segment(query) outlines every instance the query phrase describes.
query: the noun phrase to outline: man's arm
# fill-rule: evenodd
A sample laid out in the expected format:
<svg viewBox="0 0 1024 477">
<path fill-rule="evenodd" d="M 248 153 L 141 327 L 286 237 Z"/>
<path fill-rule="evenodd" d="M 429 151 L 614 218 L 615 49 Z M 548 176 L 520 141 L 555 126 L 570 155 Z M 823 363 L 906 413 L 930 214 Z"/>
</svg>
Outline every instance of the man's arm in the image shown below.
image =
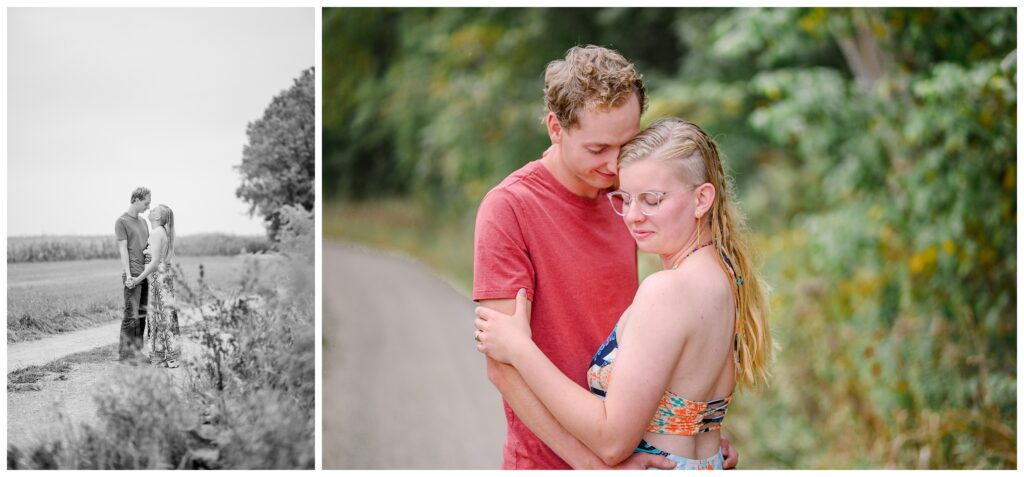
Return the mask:
<svg viewBox="0 0 1024 477">
<path fill-rule="evenodd" d="M 130 268 L 129 261 L 128 250 L 127 246 L 128 242 L 127 240 L 118 240 L 118 246 L 122 268 L 126 278 L 131 278 Z"/>
<path fill-rule="evenodd" d="M 539 438 L 574 469 L 610 469 L 599 457 L 562 427 L 526 384 L 516 369 L 512 366 L 487 358 L 487 370 L 488 376 L 518 417 Z M 618 468 L 644 469 L 649 466 L 653 467 L 672 468 L 675 464 L 667 459 L 649 454 L 635 454 L 633 458 L 624 461 Z M 511 299 L 481 300 L 480 305 L 505 313 L 514 313 L 515 301 Z"/>
</svg>

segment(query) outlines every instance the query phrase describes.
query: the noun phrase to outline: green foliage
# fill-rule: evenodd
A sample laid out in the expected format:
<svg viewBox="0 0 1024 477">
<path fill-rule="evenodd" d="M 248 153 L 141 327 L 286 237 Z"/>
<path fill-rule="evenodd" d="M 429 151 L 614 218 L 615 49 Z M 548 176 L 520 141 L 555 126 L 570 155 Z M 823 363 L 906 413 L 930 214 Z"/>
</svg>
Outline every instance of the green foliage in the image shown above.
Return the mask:
<svg viewBox="0 0 1024 477">
<path fill-rule="evenodd" d="M 542 75 L 545 64 L 585 38 L 596 43 L 613 44 L 643 65 L 674 57 L 676 41 L 664 33 L 672 18 L 662 10 L 611 9 L 598 13 L 585 9 L 326 9 L 324 15 L 324 93 L 324 168 L 324 190 L 328 197 L 359 199 L 411 193 L 434 206 L 429 211 L 465 212 L 500 178 L 527 161 L 539 158 L 547 140 L 540 120 L 543 116 Z M 611 27 L 629 22 L 663 35 L 635 35 Z"/>
<path fill-rule="evenodd" d="M 787 10 L 749 10 L 741 14 L 760 28 L 718 28 L 737 18 L 719 20 L 705 42 L 727 52 L 726 62 L 749 62 L 742 53 L 719 47 L 723 43 L 747 45 L 747 52 L 777 58 L 760 62 L 747 85 L 748 126 L 762 141 L 763 167 L 749 172 L 756 178 L 746 196 L 756 222 L 768 230 L 795 231 L 800 240 L 764 257 L 782 273 L 769 281 L 783 286 L 776 296 L 776 329 L 782 349 L 778 387 L 801 386 L 803 399 L 832 403 L 831 412 L 807 413 L 820 420 L 803 442 L 847 443 L 864 452 L 829 449 L 850 466 L 890 465 L 903 468 L 986 468 L 1015 466 L 1015 390 L 1016 306 L 1016 236 L 1012 229 L 1016 214 L 1016 84 L 1012 10 Z M 800 45 L 817 35 L 856 47 L 842 50 L 848 69 L 812 63 L 767 68 L 779 58 L 797 58 Z M 751 437 L 783 425 L 790 417 L 768 412 L 787 392 L 773 389 L 752 414 Z M 805 467 L 809 449 L 799 450 L 783 466 Z M 926 38 L 949 38 L 948 46 L 923 44 Z M 800 360 L 813 348 L 822 361 Z M 809 321 L 827 322 L 827 326 L 808 326 Z M 837 465 L 834 459 L 810 464 Z M 996 30 L 974 30 L 979 23 Z M 784 350 L 800 349 L 799 357 Z"/>
<path fill-rule="evenodd" d="M 7 263 L 38 262 L 48 262 L 120 258 L 116 239 L 112 236 L 33 236 L 31 237 L 8 237 L 7 246 Z M 175 256 L 219 256 L 267 252 L 271 247 L 271 243 L 263 236 L 242 236 L 217 233 L 186 235 L 175 239 Z"/>
<path fill-rule="evenodd" d="M 237 196 L 250 203 L 250 214 L 257 213 L 265 219 L 270 239 L 275 239 L 281 225 L 280 208 L 287 204 L 298 204 L 309 211 L 313 210 L 315 195 L 313 184 L 315 172 L 315 93 L 313 68 L 309 68 L 296 78 L 292 87 L 273 98 L 260 119 L 248 124 L 247 128 L 248 144 L 244 145 L 242 163 L 237 168 L 243 181 L 236 191 Z"/>
<path fill-rule="evenodd" d="M 336 66 L 347 45 L 360 49 L 358 37 L 337 40 L 334 25 L 357 20 L 350 9 L 325 12 L 325 103 L 342 119 L 352 109 L 374 115 L 374 135 L 341 137 L 325 120 L 325 193 L 360 200 L 377 193 L 410 195 L 428 211 L 449 211 L 445 223 L 464 223 L 483 194 L 506 174 L 537 156 L 548 145 L 540 124 L 542 67 L 574 43 L 612 46 L 637 63 L 648 82 L 652 102 L 643 122 L 676 115 L 696 121 L 719 142 L 752 226 L 766 281 L 772 286 L 772 330 L 779 345 L 773 386 L 759 395 L 740 395 L 727 425 L 748 467 L 817 468 L 1016 468 L 1016 11 L 1007 8 L 907 9 L 746 9 L 360 10 L 364 22 L 387 19 L 388 47 L 372 51 L 374 75 L 340 73 Z M 375 177 L 337 150 L 371 145 L 394 173 Z M 390 216 L 359 215 L 382 201 L 338 204 L 366 230 Z M 332 101 L 338 82 L 374 83 L 380 97 L 352 91 L 343 101 Z M 455 277 L 471 276 L 461 260 L 437 263 Z M 402 238 L 382 231 L 366 240 L 388 243 Z M 436 224 L 421 229 L 424 243 L 428 235 L 451 229 Z M 325 231 L 337 228 L 328 216 Z"/>
</svg>

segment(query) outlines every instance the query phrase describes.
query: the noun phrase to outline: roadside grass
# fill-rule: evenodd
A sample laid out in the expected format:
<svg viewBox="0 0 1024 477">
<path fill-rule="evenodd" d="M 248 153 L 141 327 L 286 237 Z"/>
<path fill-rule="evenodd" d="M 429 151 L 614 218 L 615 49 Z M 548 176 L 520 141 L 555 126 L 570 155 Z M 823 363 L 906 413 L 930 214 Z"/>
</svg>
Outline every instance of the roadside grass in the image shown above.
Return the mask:
<svg viewBox="0 0 1024 477">
<path fill-rule="evenodd" d="M 44 377 L 50 374 L 54 374 L 65 373 L 71 370 L 71 363 L 66 359 L 61 359 L 41 366 L 30 366 L 13 372 L 8 374 L 8 390 L 10 390 L 10 384 L 19 384 L 34 383 L 39 381 Z"/>
<path fill-rule="evenodd" d="M 121 319 L 123 312 L 123 298 L 120 283 L 120 263 L 116 260 L 79 260 L 75 261 L 8 264 L 7 279 L 7 343 L 13 343 L 36 340 L 50 335 L 80 330 Z M 238 285 L 245 256 L 205 256 L 201 257 L 178 257 L 176 262 L 181 265 L 186 279 L 195 281 L 198 277 L 199 267 L 203 266 L 205 279 L 214 289 Z"/>
<path fill-rule="evenodd" d="M 7 392 L 39 391 L 38 387 L 33 385 L 53 375 L 60 376 L 72 371 L 74 365 L 85 363 L 94 363 L 106 361 L 110 361 L 117 350 L 117 343 L 97 348 L 91 350 L 70 355 L 43 365 L 30 366 L 8 373 L 7 380 Z"/>
<path fill-rule="evenodd" d="M 383 199 L 357 203 L 349 202 L 325 202 L 323 210 L 323 233 L 326 240 L 344 240 L 411 256 L 425 263 L 433 270 L 445 278 L 462 293 L 469 295 L 472 288 L 473 235 L 475 222 L 475 207 L 462 216 L 435 217 L 424 206 L 413 200 L 405 199 Z"/>
</svg>

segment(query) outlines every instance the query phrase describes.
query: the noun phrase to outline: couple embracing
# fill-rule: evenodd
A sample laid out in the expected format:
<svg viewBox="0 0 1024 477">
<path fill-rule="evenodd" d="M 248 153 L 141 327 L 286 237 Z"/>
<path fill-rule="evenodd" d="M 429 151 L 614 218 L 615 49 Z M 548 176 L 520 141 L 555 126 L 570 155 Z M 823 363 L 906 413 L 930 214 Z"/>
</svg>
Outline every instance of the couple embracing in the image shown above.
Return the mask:
<svg viewBox="0 0 1024 477">
<path fill-rule="evenodd" d="M 147 188 L 139 187 L 132 192 L 128 210 L 115 221 L 115 233 L 120 256 L 124 297 L 124 316 L 122 321 L 118 354 L 120 360 L 129 360 L 134 358 L 148 346 L 150 363 L 171 368 L 179 367 L 180 354 L 178 317 L 174 295 L 174 269 L 169 262 L 173 259 L 174 245 L 174 215 L 170 208 L 162 204 L 150 209 L 151 193 Z M 140 214 L 149 209 L 148 224 Z"/>
<path fill-rule="evenodd" d="M 736 467 L 739 453 L 719 434 L 737 385 L 752 386 L 766 381 L 771 347 L 765 290 L 751 263 L 742 217 L 736 208 L 716 144 L 699 126 L 682 119 L 662 118 L 640 132 L 640 118 L 647 105 L 646 87 L 635 67 L 614 50 L 591 46 L 571 48 L 563 59 L 550 63 L 545 73 L 546 127 L 552 144 L 542 157 L 515 171 L 487 194 L 478 211 L 475 234 L 473 299 L 478 302 L 475 337 L 478 350 L 487 355 L 488 376 L 504 397 L 508 430 L 502 468 L 513 469 L 618 468 L 719 469 Z M 662 269 L 638 284 L 637 250 L 661 256 Z"/>
</svg>

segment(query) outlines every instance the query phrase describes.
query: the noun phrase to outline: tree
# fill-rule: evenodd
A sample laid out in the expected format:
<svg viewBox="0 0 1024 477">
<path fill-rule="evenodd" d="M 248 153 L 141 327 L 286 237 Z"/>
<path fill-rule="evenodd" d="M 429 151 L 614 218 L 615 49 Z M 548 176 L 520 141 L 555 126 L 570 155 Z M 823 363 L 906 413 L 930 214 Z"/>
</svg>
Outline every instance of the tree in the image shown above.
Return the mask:
<svg viewBox="0 0 1024 477">
<path fill-rule="evenodd" d="M 287 205 L 300 206 L 309 212 L 313 211 L 315 196 L 314 186 L 315 168 L 315 108 L 314 69 L 309 67 L 296 78 L 292 87 L 274 97 L 261 118 L 247 125 L 248 144 L 243 147 L 242 165 L 236 167 L 242 177 L 242 183 L 236 190 L 236 196 L 243 199 L 250 204 L 250 215 L 257 213 L 264 218 L 268 236 L 275 241 L 282 226 L 281 208 Z"/>
</svg>

